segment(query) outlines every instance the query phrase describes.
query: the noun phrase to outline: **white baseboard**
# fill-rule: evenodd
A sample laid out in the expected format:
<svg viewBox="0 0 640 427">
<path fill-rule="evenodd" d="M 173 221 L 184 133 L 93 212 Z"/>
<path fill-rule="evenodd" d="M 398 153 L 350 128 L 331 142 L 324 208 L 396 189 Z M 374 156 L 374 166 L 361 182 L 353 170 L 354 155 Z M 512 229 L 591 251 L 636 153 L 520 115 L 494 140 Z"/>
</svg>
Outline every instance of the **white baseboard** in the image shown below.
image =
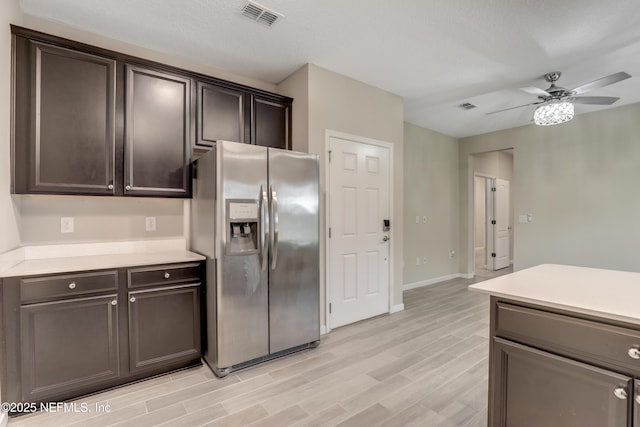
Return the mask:
<svg viewBox="0 0 640 427">
<path fill-rule="evenodd" d="M 474 278 L 474 274 L 472 273 L 459 273 L 459 277 L 462 278 L 466 279 L 470 279 Z"/>
<path fill-rule="evenodd" d="M 326 325 L 321 325 L 320 328 L 320 335 L 326 335 L 327 333 L 327 329 Z"/>
<path fill-rule="evenodd" d="M 392 307 L 391 308 L 389 312 L 391 314 L 402 311 L 404 311 L 404 305 L 402 302 L 401 304 L 397 304 Z"/>
<path fill-rule="evenodd" d="M 0 427 L 6 427 L 8 424 L 8 417 L 7 413 L 1 412 L 0 415 Z"/>
<path fill-rule="evenodd" d="M 422 281 L 407 284 L 403 285 L 403 291 L 431 285 L 436 284 L 441 282 L 458 278 L 471 278 L 473 277 L 472 273 L 471 275 L 459 273 L 455 273 L 448 275 L 439 277 Z"/>
</svg>

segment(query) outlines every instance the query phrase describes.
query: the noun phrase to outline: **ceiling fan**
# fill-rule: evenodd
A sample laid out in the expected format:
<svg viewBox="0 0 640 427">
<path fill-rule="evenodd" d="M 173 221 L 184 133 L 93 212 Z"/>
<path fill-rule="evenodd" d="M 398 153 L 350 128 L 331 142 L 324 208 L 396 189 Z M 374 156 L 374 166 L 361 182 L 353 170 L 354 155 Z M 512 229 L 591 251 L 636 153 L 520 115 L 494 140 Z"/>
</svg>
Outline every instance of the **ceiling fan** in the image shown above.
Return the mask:
<svg viewBox="0 0 640 427">
<path fill-rule="evenodd" d="M 574 115 L 573 103 L 599 105 L 611 105 L 619 99 L 618 97 L 594 96 L 578 96 L 595 89 L 607 86 L 632 77 L 628 73 L 624 72 L 615 73 L 592 81 L 581 85 L 572 89 L 566 89 L 554 83 L 560 78 L 561 72 L 555 72 L 545 73 L 544 78 L 551 86 L 545 90 L 535 87 L 525 87 L 519 89 L 529 93 L 538 96 L 539 101 L 512 107 L 491 112 L 486 114 L 492 114 L 533 105 L 540 105 L 536 110 L 534 114 L 534 122 L 539 125 L 552 125 L 562 123 L 572 119 Z"/>
</svg>

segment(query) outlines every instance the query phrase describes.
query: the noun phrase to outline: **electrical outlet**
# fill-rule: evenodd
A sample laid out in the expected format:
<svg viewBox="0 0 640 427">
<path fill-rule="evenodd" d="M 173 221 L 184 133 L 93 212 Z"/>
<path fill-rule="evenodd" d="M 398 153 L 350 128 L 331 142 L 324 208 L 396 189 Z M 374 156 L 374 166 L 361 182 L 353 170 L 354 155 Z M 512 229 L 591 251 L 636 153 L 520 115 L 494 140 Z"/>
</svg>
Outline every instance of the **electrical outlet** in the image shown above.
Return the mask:
<svg viewBox="0 0 640 427">
<path fill-rule="evenodd" d="M 73 233 L 74 231 L 74 218 L 72 217 L 61 217 L 60 222 L 60 232 L 63 233 Z"/>
<path fill-rule="evenodd" d="M 450 259 L 454 258 L 455 254 L 455 250 L 451 250 L 449 253 L 449 259 Z"/>
<path fill-rule="evenodd" d="M 156 231 L 156 218 L 154 217 L 146 217 L 145 220 L 145 230 L 148 231 Z"/>
<path fill-rule="evenodd" d="M 427 216 L 425 216 L 427 215 L 423 216 L 423 223 L 427 223 Z"/>
<path fill-rule="evenodd" d="M 425 264 L 426 266 L 427 262 L 427 258 L 425 257 L 423 257 L 423 264 Z"/>
</svg>

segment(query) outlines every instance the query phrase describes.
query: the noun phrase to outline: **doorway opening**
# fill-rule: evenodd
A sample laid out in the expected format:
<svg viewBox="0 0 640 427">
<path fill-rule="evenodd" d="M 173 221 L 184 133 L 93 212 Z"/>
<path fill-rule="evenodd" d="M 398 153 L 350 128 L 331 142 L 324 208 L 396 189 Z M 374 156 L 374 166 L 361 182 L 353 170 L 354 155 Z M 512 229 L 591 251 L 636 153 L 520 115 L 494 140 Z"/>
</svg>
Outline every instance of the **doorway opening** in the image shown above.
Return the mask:
<svg viewBox="0 0 640 427">
<path fill-rule="evenodd" d="M 471 161 L 473 169 L 473 251 L 472 255 L 473 259 L 474 275 L 478 277 L 490 278 L 513 271 L 513 207 L 511 191 L 511 183 L 513 179 L 513 149 L 504 150 L 471 155 Z"/>
</svg>

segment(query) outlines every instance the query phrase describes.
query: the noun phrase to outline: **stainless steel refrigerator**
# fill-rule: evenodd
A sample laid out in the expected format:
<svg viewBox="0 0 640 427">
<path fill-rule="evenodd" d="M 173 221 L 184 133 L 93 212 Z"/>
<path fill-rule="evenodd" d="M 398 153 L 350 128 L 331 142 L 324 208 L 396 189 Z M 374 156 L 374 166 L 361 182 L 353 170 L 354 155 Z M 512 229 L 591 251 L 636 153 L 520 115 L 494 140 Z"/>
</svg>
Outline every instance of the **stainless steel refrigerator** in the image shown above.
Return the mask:
<svg viewBox="0 0 640 427">
<path fill-rule="evenodd" d="M 204 359 L 217 376 L 224 376 L 233 370 L 319 344 L 319 172 L 317 155 L 308 154 L 225 141 L 216 143 L 213 149 L 195 162 L 194 194 L 191 212 L 191 249 L 206 256 L 206 335 L 204 341 Z"/>
</svg>

